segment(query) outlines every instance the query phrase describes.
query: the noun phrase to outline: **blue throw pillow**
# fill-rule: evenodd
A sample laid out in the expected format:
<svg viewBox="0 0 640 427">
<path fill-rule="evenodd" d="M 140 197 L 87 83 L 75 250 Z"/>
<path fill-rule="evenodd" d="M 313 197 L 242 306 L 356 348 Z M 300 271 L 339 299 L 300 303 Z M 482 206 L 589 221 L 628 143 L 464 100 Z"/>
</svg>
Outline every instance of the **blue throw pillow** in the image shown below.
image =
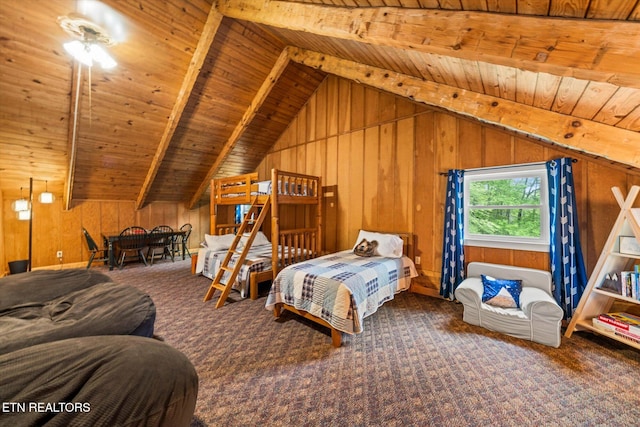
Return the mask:
<svg viewBox="0 0 640 427">
<path fill-rule="evenodd" d="M 484 287 L 482 298 L 482 302 L 491 305 L 504 308 L 520 308 L 520 303 L 519 299 L 522 288 L 522 281 L 520 280 L 497 279 L 490 276 L 481 275 L 482 282 Z"/>
</svg>

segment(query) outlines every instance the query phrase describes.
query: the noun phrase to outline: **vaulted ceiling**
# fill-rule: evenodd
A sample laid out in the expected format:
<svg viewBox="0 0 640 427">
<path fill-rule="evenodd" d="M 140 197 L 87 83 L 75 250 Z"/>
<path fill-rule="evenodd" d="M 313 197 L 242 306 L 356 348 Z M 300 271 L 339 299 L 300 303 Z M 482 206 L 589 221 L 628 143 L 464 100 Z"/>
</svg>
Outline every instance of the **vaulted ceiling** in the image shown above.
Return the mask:
<svg viewBox="0 0 640 427">
<path fill-rule="evenodd" d="M 126 22 L 126 39 L 108 49 L 119 65 L 113 70 L 79 67 L 61 46 L 71 37 L 58 25 L 57 18 L 77 11 L 80 3 L 69 0 L 3 0 L 0 5 L 0 189 L 5 194 L 16 194 L 33 176 L 63 196 L 66 208 L 81 200 L 135 200 L 138 208 L 155 201 L 181 202 L 192 208 L 205 200 L 211 178 L 252 171 L 328 73 L 349 79 L 432 106 L 636 169 L 640 166 L 640 4 L 635 0 L 343 0 L 328 1 L 200 0 L 102 0 Z"/>
</svg>

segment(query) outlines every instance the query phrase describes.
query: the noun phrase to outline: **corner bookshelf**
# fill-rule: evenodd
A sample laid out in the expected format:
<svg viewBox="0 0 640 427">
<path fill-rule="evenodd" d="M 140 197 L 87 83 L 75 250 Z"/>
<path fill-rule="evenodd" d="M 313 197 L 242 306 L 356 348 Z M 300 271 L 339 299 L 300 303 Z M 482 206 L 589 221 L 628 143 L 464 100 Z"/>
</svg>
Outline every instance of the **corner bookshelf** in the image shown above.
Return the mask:
<svg viewBox="0 0 640 427">
<path fill-rule="evenodd" d="M 633 236 L 640 243 L 640 209 L 632 207 L 640 190 L 640 186 L 632 186 L 625 200 L 621 190 L 617 187 L 613 187 L 612 191 L 621 209 L 620 213 L 603 248 L 602 252 L 585 288 L 583 295 L 565 332 L 565 336 L 569 339 L 574 331 L 587 330 L 605 336 L 640 350 L 640 344 L 618 336 L 613 333 L 596 328 L 592 323 L 592 319 L 600 314 L 609 312 L 615 302 L 625 303 L 640 306 L 640 301 L 632 298 L 623 296 L 613 291 L 599 288 L 604 282 L 607 274 L 615 272 L 620 276 L 621 271 L 633 270 L 633 264 L 640 264 L 640 255 L 624 254 L 620 252 L 620 236 Z"/>
</svg>

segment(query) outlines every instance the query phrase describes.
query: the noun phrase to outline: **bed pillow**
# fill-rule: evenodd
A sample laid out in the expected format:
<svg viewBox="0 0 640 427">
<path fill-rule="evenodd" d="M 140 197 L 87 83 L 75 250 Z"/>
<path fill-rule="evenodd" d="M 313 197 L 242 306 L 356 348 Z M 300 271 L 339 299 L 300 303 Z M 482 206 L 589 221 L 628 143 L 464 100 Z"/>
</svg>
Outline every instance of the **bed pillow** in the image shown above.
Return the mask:
<svg viewBox="0 0 640 427">
<path fill-rule="evenodd" d="M 499 279 L 489 276 L 481 275 L 481 279 L 484 287 L 482 298 L 482 302 L 491 305 L 503 308 L 520 308 L 520 302 L 519 298 L 522 290 L 522 281 L 520 280 Z"/>
<path fill-rule="evenodd" d="M 219 251 L 228 250 L 231 246 L 235 237 L 235 234 L 213 235 L 205 234 L 205 244 L 208 249 L 212 251 Z M 242 247 L 242 242 L 240 242 L 239 247 Z"/>
<path fill-rule="evenodd" d="M 265 245 L 267 245 L 271 243 L 266 236 L 262 231 L 258 231 L 254 239 L 252 246 Z M 242 239 L 241 237 L 241 242 L 242 246 L 244 246 L 248 240 L 250 235 L 250 233 L 244 233 Z"/>
<path fill-rule="evenodd" d="M 360 230 L 358 237 L 352 250 L 356 250 L 359 243 L 364 239 L 370 242 L 377 241 L 378 245 L 375 251 L 376 255 L 393 258 L 398 258 L 402 257 L 403 251 L 403 240 L 397 235 Z"/>
</svg>

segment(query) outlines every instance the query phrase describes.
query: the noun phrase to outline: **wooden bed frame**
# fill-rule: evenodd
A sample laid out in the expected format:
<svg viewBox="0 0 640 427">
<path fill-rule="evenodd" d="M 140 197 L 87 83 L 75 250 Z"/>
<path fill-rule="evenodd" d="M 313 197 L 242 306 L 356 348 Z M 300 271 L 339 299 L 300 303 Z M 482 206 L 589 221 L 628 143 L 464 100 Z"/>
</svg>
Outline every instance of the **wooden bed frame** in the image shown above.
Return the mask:
<svg viewBox="0 0 640 427">
<path fill-rule="evenodd" d="M 255 201 L 262 205 L 270 198 L 272 257 L 272 270 L 250 273 L 250 299 L 257 299 L 259 283 L 274 279 L 279 271 L 286 266 L 308 259 L 317 257 L 322 252 L 322 206 L 321 177 L 308 175 L 271 169 L 271 189 L 278 189 L 267 194 L 258 194 L 259 185 L 258 172 L 212 180 L 211 187 L 210 208 L 211 214 L 210 231 L 216 235 L 235 233 L 241 224 L 234 223 L 221 223 L 218 219 L 218 206 L 250 205 Z M 281 205 L 301 205 L 316 206 L 313 226 L 303 228 L 281 229 L 280 222 Z"/>
<path fill-rule="evenodd" d="M 332 344 L 336 348 L 341 346 L 342 338 L 342 332 L 336 329 L 323 319 L 315 316 L 305 311 L 296 308 L 285 303 L 277 303 L 273 309 L 274 315 L 278 319 L 281 315 L 283 310 L 289 311 L 314 322 L 329 329 L 331 334 Z M 404 243 L 403 248 L 403 254 L 414 260 L 414 238 L 412 233 L 399 233 L 385 232 L 383 233 L 396 234 L 402 238 Z"/>
</svg>

